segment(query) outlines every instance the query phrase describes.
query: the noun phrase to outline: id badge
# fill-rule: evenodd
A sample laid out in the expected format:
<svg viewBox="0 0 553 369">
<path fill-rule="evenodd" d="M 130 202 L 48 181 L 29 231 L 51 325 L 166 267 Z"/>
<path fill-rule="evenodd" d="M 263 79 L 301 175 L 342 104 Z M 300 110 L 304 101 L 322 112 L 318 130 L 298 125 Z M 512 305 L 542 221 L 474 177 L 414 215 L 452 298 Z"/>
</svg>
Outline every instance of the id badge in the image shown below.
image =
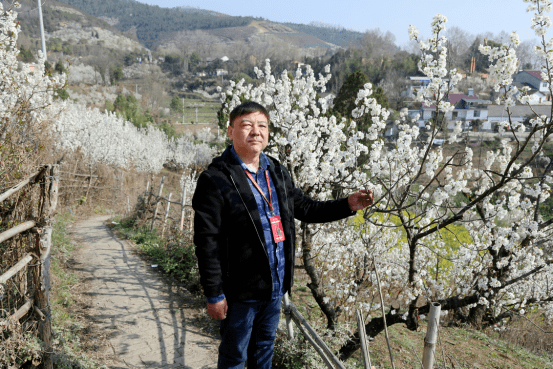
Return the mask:
<svg viewBox="0 0 553 369">
<path fill-rule="evenodd" d="M 276 216 L 273 216 L 269 218 L 271 225 L 272 232 L 275 243 L 281 242 L 285 240 L 285 237 L 281 221 L 281 219 L 280 215 Z"/>
</svg>

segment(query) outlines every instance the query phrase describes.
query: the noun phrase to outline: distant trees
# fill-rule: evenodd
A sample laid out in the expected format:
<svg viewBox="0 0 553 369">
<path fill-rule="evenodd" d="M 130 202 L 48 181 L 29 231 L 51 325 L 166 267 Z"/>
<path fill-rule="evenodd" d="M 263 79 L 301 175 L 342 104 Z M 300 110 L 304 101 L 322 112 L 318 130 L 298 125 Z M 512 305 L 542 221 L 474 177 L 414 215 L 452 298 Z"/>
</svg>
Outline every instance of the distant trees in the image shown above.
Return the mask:
<svg viewBox="0 0 553 369">
<path fill-rule="evenodd" d="M 105 109 L 111 112 L 115 112 L 126 120 L 132 122 L 137 127 L 146 127 L 150 123 L 154 123 L 154 117 L 149 111 L 143 112 L 139 102 L 132 94 L 126 96 L 120 93 L 112 104 L 109 100 L 106 100 Z"/>
<path fill-rule="evenodd" d="M 170 103 L 170 109 L 175 112 L 182 112 L 183 108 L 183 104 L 182 99 L 178 96 L 173 96 L 173 97 Z"/>
<path fill-rule="evenodd" d="M 140 42 L 150 49 L 154 49 L 169 35 L 182 30 L 208 29 L 245 26 L 250 23 L 253 18 L 249 17 L 223 16 L 218 16 L 206 14 L 181 12 L 155 6 L 151 6 L 137 2 L 125 2 L 123 7 L 121 2 L 117 0 L 97 0 L 93 1 L 83 0 L 63 0 L 67 3 L 97 17 L 105 16 L 119 19 L 119 23 L 115 27 L 121 31 L 125 32 L 136 26 L 136 34 Z"/>
<path fill-rule="evenodd" d="M 183 72 L 183 58 L 181 55 L 175 54 L 170 54 L 165 56 L 165 63 L 162 63 L 161 68 L 166 72 L 171 71 L 171 73 L 176 74 L 182 74 Z"/>
<path fill-rule="evenodd" d="M 67 73 L 67 71 L 61 60 L 55 64 L 54 71 L 60 74 L 65 73 Z"/>
<path fill-rule="evenodd" d="M 366 84 L 370 82 L 368 77 L 362 71 L 357 71 L 352 74 L 346 79 L 334 101 L 334 106 L 328 112 L 339 119 L 343 117 L 349 121 L 352 117 L 352 112 L 357 108 L 356 101 L 359 91 L 364 89 Z M 369 97 L 374 98 L 381 107 L 388 109 L 388 100 L 382 87 L 376 87 Z M 356 120 L 357 125 L 356 129 L 360 132 L 367 132 L 372 123 L 372 118 L 371 114 L 366 114 Z M 358 165 L 363 165 L 369 157 L 365 153 L 360 153 L 358 159 Z M 371 141 L 366 136 L 359 142 L 370 148 Z"/>
<path fill-rule="evenodd" d="M 198 68 L 201 62 L 201 59 L 197 52 L 193 52 L 190 56 L 188 60 L 188 68 L 190 72 L 195 72 Z"/>
<path fill-rule="evenodd" d="M 475 61 L 475 72 L 484 72 L 490 67 L 490 62 L 488 56 L 482 54 L 479 50 L 479 46 L 484 43 L 484 39 L 477 36 L 474 40 L 469 48 L 465 54 L 464 61 L 464 66 L 466 70 L 469 70 L 470 68 L 472 57 Z M 486 40 L 488 46 L 495 47 L 501 46 L 500 44 L 495 42 L 491 40 Z"/>
<path fill-rule="evenodd" d="M 19 60 L 25 63 L 30 63 L 35 62 L 35 58 L 31 51 L 32 50 L 26 49 L 22 44 L 20 47 L 20 51 L 18 57 Z"/>
<path fill-rule="evenodd" d="M 447 29 L 447 33 L 449 56 L 451 65 L 456 67 L 460 67 L 464 65 L 464 59 L 470 45 L 470 34 L 466 31 L 456 26 L 452 26 Z"/>
</svg>

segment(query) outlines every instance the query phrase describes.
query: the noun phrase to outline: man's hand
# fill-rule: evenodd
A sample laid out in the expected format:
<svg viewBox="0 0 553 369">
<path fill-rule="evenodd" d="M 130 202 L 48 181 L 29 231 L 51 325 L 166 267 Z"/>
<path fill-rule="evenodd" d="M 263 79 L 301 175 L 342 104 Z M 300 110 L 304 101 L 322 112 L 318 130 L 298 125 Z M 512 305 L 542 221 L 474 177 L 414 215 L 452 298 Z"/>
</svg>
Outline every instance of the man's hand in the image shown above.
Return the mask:
<svg viewBox="0 0 553 369">
<path fill-rule="evenodd" d="M 364 208 L 373 204 L 373 192 L 370 190 L 361 190 L 353 194 L 348 197 L 348 202 L 349 206 L 352 211 L 356 211 L 364 209 Z"/>
<path fill-rule="evenodd" d="M 226 299 L 223 299 L 223 300 L 216 303 L 207 303 L 207 310 L 210 317 L 216 320 L 224 320 L 226 317 L 228 307 Z"/>
</svg>

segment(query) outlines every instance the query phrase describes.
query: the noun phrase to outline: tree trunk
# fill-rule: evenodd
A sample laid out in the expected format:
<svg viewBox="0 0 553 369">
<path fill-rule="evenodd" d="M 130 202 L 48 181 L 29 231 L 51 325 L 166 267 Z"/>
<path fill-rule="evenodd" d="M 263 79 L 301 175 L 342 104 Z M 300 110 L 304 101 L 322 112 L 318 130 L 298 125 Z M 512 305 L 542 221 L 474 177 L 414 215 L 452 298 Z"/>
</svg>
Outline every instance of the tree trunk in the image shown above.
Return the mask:
<svg viewBox="0 0 553 369">
<path fill-rule="evenodd" d="M 312 234 L 307 223 L 301 222 L 301 240 L 303 261 L 307 275 L 309 276 L 310 281 L 307 285 L 321 310 L 327 319 L 327 328 L 333 330 L 335 327 L 337 317 L 337 313 L 334 307 L 330 304 L 324 302 L 325 293 L 323 288 L 320 284 L 320 279 L 313 262 L 312 247 Z"/>
<path fill-rule="evenodd" d="M 486 310 L 486 307 L 483 305 L 479 305 L 479 304 L 474 307 L 470 309 L 468 319 L 468 321 L 474 328 L 478 330 L 482 329 L 482 327 Z"/>
</svg>

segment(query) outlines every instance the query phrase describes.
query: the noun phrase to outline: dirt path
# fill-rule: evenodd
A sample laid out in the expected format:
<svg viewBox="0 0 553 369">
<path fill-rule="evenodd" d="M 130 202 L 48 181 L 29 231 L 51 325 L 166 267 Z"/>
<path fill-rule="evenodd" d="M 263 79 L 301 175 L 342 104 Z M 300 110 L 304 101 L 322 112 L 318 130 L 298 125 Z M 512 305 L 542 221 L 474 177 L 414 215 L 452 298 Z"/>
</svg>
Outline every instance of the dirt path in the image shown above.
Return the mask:
<svg viewBox="0 0 553 369">
<path fill-rule="evenodd" d="M 95 217 L 76 224 L 72 228 L 71 237 L 83 246 L 75 259 L 75 268 L 79 273 L 85 286 L 84 292 L 88 305 L 84 314 L 90 322 L 90 331 L 94 332 L 98 338 L 98 348 L 112 352 L 104 352 L 104 363 L 110 368 L 169 368 L 204 369 L 216 367 L 217 350 L 218 342 L 199 310 L 198 301 L 185 290 L 156 271 L 136 253 L 133 246 L 126 241 L 118 239 L 105 225 L 106 217 Z"/>
</svg>

